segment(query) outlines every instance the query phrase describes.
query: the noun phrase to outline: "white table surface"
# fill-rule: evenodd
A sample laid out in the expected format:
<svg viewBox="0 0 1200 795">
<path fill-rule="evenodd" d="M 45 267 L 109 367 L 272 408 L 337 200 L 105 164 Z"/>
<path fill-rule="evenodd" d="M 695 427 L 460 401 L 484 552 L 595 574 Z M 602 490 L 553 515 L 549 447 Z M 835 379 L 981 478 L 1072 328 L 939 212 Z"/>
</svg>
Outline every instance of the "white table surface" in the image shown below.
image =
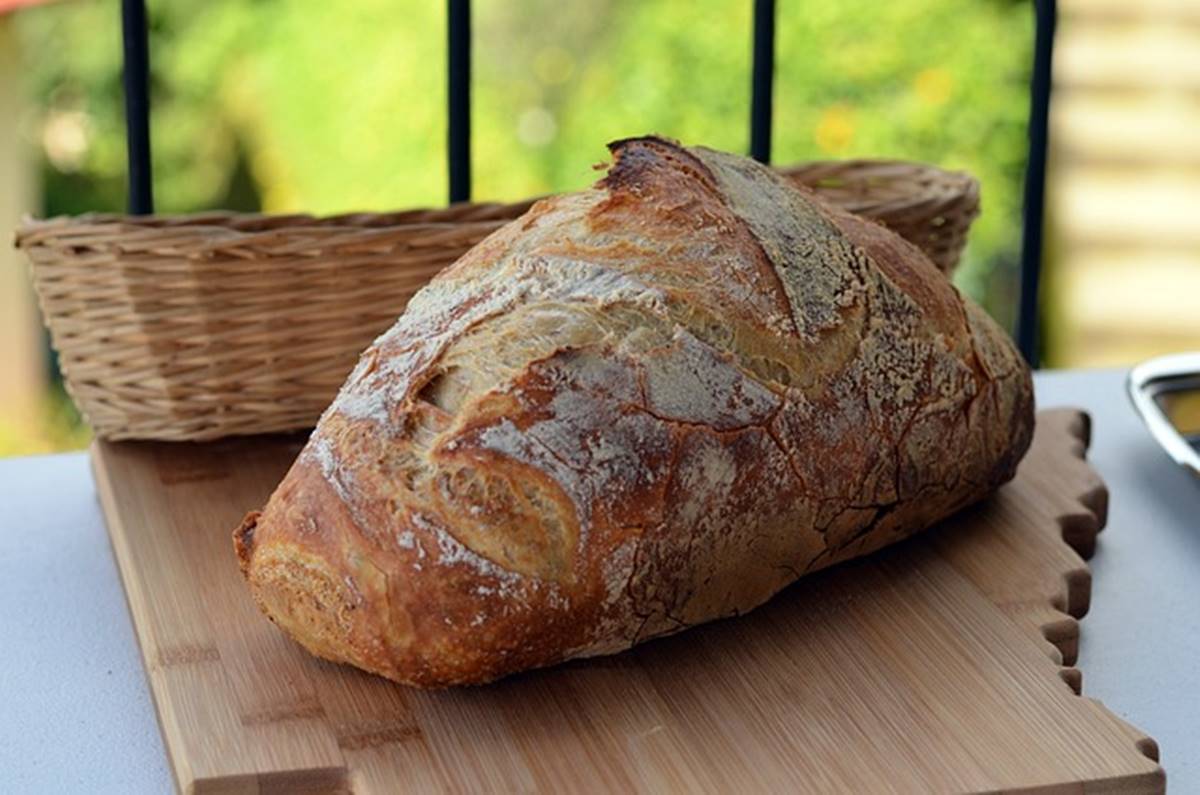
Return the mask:
<svg viewBox="0 0 1200 795">
<path fill-rule="evenodd" d="M 0 460 L 0 792 L 156 793 L 172 791 L 172 782 L 119 579 L 84 453 Z M 1200 792 L 1200 483 L 1173 465 L 1148 436 L 1124 395 L 1122 370 L 1039 374 L 1036 379 L 1039 406 L 1072 405 L 1087 408 L 1095 418 L 1091 460 L 1110 486 L 1110 516 L 1093 561 L 1092 613 L 1083 621 L 1080 660 L 1085 692 L 1158 740 L 1172 792 Z"/>
</svg>

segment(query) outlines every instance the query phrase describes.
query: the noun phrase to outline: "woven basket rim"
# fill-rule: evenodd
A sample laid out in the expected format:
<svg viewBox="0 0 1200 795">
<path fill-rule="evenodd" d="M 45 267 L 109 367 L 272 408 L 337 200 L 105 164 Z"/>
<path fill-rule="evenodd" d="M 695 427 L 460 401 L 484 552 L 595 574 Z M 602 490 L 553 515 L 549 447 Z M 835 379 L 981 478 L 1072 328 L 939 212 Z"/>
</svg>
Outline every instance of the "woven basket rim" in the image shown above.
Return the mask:
<svg viewBox="0 0 1200 795">
<path fill-rule="evenodd" d="M 505 218 L 465 220 L 424 221 L 404 224 L 400 223 L 353 224 L 349 222 L 352 218 L 374 219 L 398 214 L 365 212 L 332 216 L 308 216 L 301 214 L 276 215 L 272 214 L 209 211 L 195 214 L 134 216 L 111 213 L 89 213 L 38 218 L 25 215 L 16 229 L 15 238 L 18 247 L 45 234 L 57 234 L 65 228 L 108 230 L 115 234 L 136 236 L 140 233 L 158 235 L 170 231 L 201 234 L 212 233 L 249 237 L 285 229 L 290 234 L 309 232 L 326 235 L 340 231 L 355 232 L 385 231 L 394 226 L 402 226 L 406 229 L 428 227 L 431 231 L 474 224 L 485 225 L 512 219 Z M 267 223 L 265 227 L 257 229 L 245 229 L 226 225 L 230 220 Z"/>
<path fill-rule="evenodd" d="M 240 236 L 250 237 L 285 228 L 289 234 L 345 232 L 362 233 L 367 230 L 404 226 L 407 230 L 425 226 L 432 232 L 451 226 L 494 224 L 511 220 L 548 195 L 512 202 L 464 202 L 444 206 L 392 211 L 355 211 L 322 215 L 303 213 L 271 213 L 212 210 L 178 214 L 156 214 L 141 216 L 110 212 L 91 212 L 42 218 L 24 215 L 15 231 L 14 244 L 21 249 L 43 235 L 56 234 L 69 227 L 136 237 L 141 232 L 158 235 L 167 230 L 183 233 L 220 234 L 226 242 Z M 841 160 L 805 161 L 774 167 L 785 176 L 829 172 L 829 176 L 818 179 L 835 179 L 843 172 L 849 172 L 847 183 L 875 187 L 892 181 L 921 187 L 905 197 L 896 197 L 895 202 L 920 206 L 932 199 L 978 197 L 979 183 L 969 172 L 947 169 L 931 164 L 892 158 L 854 158 Z M 927 179 L 913 178 L 918 174 L 927 175 Z"/>
</svg>

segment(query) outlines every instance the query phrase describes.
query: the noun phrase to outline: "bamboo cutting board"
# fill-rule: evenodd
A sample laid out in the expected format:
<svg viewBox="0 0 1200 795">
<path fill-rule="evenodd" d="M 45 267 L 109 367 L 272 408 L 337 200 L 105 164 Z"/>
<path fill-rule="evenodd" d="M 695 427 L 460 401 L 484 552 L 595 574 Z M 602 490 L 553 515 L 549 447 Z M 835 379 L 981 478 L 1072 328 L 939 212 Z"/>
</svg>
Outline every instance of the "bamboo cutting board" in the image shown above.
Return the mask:
<svg viewBox="0 0 1200 795">
<path fill-rule="evenodd" d="M 1154 793 L 1165 788 L 1155 744 L 1093 701 L 1078 696 L 1080 676 L 1074 668 L 1079 619 L 1087 609 L 1091 577 L 1079 553 L 1089 554 L 1105 516 L 1107 493 L 1084 459 L 1088 421 L 1076 411 L 1041 412 L 1034 444 L 1016 479 L 990 500 L 919 537 L 867 558 L 806 578 L 747 616 L 700 627 L 614 657 L 577 662 L 478 688 L 423 693 L 308 656 L 257 612 L 238 574 L 229 535 L 246 510 L 260 506 L 300 449 L 297 438 L 263 437 L 205 444 L 99 443 L 92 449 L 96 479 L 177 783 L 181 791 L 223 793 L 461 791 L 983 792 L 1001 791 Z"/>
</svg>

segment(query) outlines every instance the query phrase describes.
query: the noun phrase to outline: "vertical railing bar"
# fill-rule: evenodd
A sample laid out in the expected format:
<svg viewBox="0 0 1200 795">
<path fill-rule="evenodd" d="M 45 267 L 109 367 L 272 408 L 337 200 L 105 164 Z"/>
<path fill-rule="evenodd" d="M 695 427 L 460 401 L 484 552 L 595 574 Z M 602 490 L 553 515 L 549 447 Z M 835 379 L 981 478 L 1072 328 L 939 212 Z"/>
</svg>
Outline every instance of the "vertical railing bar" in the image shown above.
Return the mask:
<svg viewBox="0 0 1200 795">
<path fill-rule="evenodd" d="M 1034 0 L 1036 26 L 1030 108 L 1028 127 L 1029 149 L 1025 179 L 1023 213 L 1023 237 L 1021 259 L 1020 288 L 1016 336 L 1018 347 L 1032 368 L 1040 365 L 1038 350 L 1039 292 L 1043 257 L 1045 180 L 1048 140 L 1049 105 L 1052 79 L 1052 55 L 1056 21 L 1056 0 Z"/>
<path fill-rule="evenodd" d="M 122 0 L 123 72 L 125 103 L 128 185 L 128 211 L 132 214 L 149 214 L 153 212 L 153 202 L 149 118 L 149 74 L 148 33 L 144 0 Z"/>
<path fill-rule="evenodd" d="M 776 7 L 775 0 L 754 0 L 753 25 L 752 86 L 750 129 L 750 153 L 753 158 L 766 164 L 771 161 L 775 35 Z"/>
<path fill-rule="evenodd" d="M 470 197 L 471 185 L 470 138 L 471 134 L 470 119 L 471 42 L 470 21 L 470 0 L 448 0 L 447 10 L 448 52 L 447 86 L 448 98 L 448 139 L 447 158 L 450 202 L 468 201 Z"/>
</svg>

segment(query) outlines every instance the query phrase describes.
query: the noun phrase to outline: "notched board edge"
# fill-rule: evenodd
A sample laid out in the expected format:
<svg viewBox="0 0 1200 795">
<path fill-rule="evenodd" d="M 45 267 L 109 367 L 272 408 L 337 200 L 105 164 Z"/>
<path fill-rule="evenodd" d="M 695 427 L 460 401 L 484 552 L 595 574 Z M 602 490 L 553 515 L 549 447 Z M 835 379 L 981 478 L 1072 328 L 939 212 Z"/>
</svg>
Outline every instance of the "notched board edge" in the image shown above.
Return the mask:
<svg viewBox="0 0 1200 795">
<path fill-rule="evenodd" d="M 1040 627 L 1044 637 L 1062 653 L 1059 676 L 1076 696 L 1082 697 L 1082 671 L 1074 666 L 1077 659 L 1080 619 L 1085 616 L 1090 605 L 1091 587 L 1091 571 L 1086 565 L 1062 573 L 1063 591 L 1050 605 L 1062 615 L 1060 619 L 1042 623 Z M 1089 466 L 1081 487 L 1071 498 L 1078 509 L 1060 514 L 1057 519 L 1063 541 L 1086 561 L 1094 554 L 1097 537 L 1107 524 L 1109 497 L 1108 489 L 1096 471 Z M 1086 463 L 1092 435 L 1091 416 L 1076 407 L 1039 411 L 1037 419 L 1039 423 L 1052 422 L 1059 426 L 1055 433 L 1064 433 L 1073 438 L 1069 448 L 1073 456 Z M 1109 717 L 1129 739 L 1138 753 L 1157 764 L 1160 760 L 1159 747 L 1155 740 L 1112 713 L 1098 700 L 1086 698 L 1093 708 Z M 1157 773 L 1165 791 L 1165 771 L 1159 766 Z"/>
</svg>

